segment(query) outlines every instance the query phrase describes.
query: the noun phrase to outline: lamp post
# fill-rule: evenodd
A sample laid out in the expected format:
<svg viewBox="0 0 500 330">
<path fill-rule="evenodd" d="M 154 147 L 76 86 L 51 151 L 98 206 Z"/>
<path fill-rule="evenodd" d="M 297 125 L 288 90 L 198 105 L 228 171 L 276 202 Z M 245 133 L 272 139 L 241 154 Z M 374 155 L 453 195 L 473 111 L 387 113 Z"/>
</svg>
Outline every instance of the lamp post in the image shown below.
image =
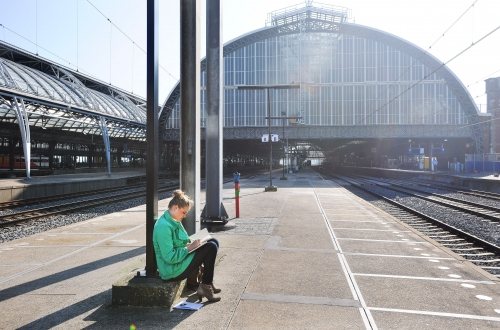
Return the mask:
<svg viewBox="0 0 500 330">
<path fill-rule="evenodd" d="M 268 131 L 269 155 L 269 180 L 269 186 L 265 187 L 265 191 L 277 191 L 277 187 L 272 185 L 272 150 L 271 127 L 271 120 L 274 119 L 288 118 L 286 117 L 272 117 L 271 112 L 270 89 L 296 89 L 300 88 L 300 84 L 274 84 L 270 85 L 235 85 L 236 89 L 247 90 L 266 90 L 267 106 L 267 115 L 266 119 L 268 120 Z"/>
<path fill-rule="evenodd" d="M 281 178 L 279 179 L 282 180 L 287 180 L 286 173 L 285 163 L 286 161 L 285 139 L 285 120 L 286 112 L 284 111 L 281 112 L 282 120 L 283 133 L 282 136 L 283 154 L 283 163 L 282 165 L 283 169 L 283 173 Z"/>
</svg>

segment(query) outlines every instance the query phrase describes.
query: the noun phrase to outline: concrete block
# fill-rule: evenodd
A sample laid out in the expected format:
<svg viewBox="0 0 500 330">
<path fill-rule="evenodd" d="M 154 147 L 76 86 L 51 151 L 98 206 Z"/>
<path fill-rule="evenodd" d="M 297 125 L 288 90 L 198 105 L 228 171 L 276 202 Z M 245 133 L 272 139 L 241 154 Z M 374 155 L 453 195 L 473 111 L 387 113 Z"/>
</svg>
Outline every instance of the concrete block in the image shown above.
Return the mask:
<svg viewBox="0 0 500 330">
<path fill-rule="evenodd" d="M 130 273 L 122 279 L 113 284 L 112 289 L 112 305 L 146 306 L 158 306 L 171 307 L 175 301 L 179 299 L 184 288 L 186 280 L 167 282 L 159 278 L 147 277 L 140 277 L 136 276 L 136 273 Z"/>
<path fill-rule="evenodd" d="M 12 201 L 12 193 L 13 192 L 11 187 L 7 187 L 5 188 L 0 188 L 0 202 Z"/>
</svg>

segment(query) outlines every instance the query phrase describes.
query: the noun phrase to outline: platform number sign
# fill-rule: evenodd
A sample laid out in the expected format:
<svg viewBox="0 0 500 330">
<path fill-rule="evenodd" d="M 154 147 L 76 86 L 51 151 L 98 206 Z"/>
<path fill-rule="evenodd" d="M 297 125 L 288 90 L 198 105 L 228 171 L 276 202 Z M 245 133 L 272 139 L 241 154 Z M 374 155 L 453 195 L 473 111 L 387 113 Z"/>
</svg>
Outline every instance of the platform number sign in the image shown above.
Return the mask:
<svg viewBox="0 0 500 330">
<path fill-rule="evenodd" d="M 261 138 L 261 140 L 264 144 L 265 143 L 269 142 L 269 134 L 263 134 Z M 271 142 L 278 142 L 279 140 L 279 135 L 277 134 L 271 134 Z"/>
</svg>

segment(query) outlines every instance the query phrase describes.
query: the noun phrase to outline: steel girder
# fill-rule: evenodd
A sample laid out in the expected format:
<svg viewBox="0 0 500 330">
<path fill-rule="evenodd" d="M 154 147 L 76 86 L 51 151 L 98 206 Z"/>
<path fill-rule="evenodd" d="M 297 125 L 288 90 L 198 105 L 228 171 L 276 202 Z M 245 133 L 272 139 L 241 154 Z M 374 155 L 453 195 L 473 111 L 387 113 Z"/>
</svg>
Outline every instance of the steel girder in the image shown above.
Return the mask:
<svg viewBox="0 0 500 330">
<path fill-rule="evenodd" d="M 457 126 L 453 125 L 446 126 L 440 125 L 391 125 L 377 126 L 373 125 L 369 126 L 315 126 L 299 125 L 285 127 L 285 138 L 293 140 L 330 139 L 334 139 L 351 138 L 349 139 L 362 138 L 366 139 L 373 138 L 401 138 L 405 139 L 418 137 L 439 138 L 466 138 L 470 137 L 466 130 L 457 129 Z M 224 140 L 260 140 L 263 134 L 268 134 L 268 127 L 237 127 L 227 128 L 224 128 Z M 179 129 L 170 129 L 165 132 L 164 139 L 167 141 L 175 141 L 179 139 Z M 282 126 L 272 126 L 272 132 L 281 135 L 283 131 Z M 202 139 L 204 136 L 204 128 L 202 131 Z"/>
</svg>

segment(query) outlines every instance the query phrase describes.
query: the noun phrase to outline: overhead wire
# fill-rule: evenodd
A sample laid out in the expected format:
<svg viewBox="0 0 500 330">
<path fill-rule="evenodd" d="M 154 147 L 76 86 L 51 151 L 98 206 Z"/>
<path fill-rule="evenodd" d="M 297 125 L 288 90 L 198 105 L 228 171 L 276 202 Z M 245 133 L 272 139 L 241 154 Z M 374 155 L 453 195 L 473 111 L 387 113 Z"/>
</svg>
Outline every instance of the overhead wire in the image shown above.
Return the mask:
<svg viewBox="0 0 500 330">
<path fill-rule="evenodd" d="M 390 104 L 404 94 L 425 80 L 433 74 L 451 62 L 482 41 L 500 29 L 500 25 L 499 25 L 475 42 L 473 42 L 468 46 L 464 49 L 448 60 L 440 65 L 434 70 L 425 76 L 421 79 L 411 85 L 396 96 L 391 99 L 383 105 L 371 113 L 377 113 L 384 108 Z"/>
<path fill-rule="evenodd" d="M 74 65 L 71 62 L 64 58 L 39 45 L 34 41 L 16 32 L 5 25 L 1 23 L 0 22 L 0 27 L 2 27 L 6 30 L 15 35 L 34 45 L 57 58 L 70 65 Z"/>
<path fill-rule="evenodd" d="M 109 82 L 111 85 L 112 71 L 112 34 L 113 28 L 112 30 L 112 26 L 110 23 L 109 34 Z"/>
<path fill-rule="evenodd" d="M 36 55 L 38 55 L 38 0 L 36 0 L 35 3 L 35 39 L 36 51 Z"/>
<path fill-rule="evenodd" d="M 472 9 L 479 0 L 475 0 L 457 19 L 435 40 L 428 48 L 429 49 L 430 49 L 439 41 L 444 37 L 446 33 L 452 29 L 465 15 L 471 9 Z"/>
<path fill-rule="evenodd" d="M 458 128 L 464 128 L 472 126 L 480 125 L 491 122 L 498 120 L 500 120 L 500 116 L 499 118 L 494 118 L 487 120 L 482 121 L 475 123 L 473 123 L 461 126 Z"/>
<path fill-rule="evenodd" d="M 39 55 L 39 49 L 44 51 L 63 62 L 68 64 L 70 67 L 75 65 L 67 59 L 62 57 L 46 48 L 38 44 L 38 7 L 36 1 L 36 9 L 35 7 L 36 14 L 35 21 L 36 25 L 35 30 L 35 41 L 32 40 L 18 33 L 4 24 L 0 23 L 0 27 L 2 27 L 4 32 L 4 41 L 5 39 L 5 31 L 7 31 L 26 41 L 35 46 L 36 51 L 36 55 Z M 110 35 L 113 27 L 115 28 L 132 43 L 132 48 L 137 47 L 142 53 L 147 54 L 147 51 L 136 42 L 117 25 L 89 0 L 86 1 L 110 23 Z M 76 20 L 77 24 L 77 47 L 76 66 L 76 70 L 86 74 L 91 74 L 85 70 L 81 70 L 79 66 L 79 13 L 78 0 L 77 2 L 77 16 Z M 173 79 L 177 81 L 180 79 L 175 76 L 160 64 L 159 67 Z M 110 69 L 109 78 L 111 84 L 111 65 L 112 61 L 111 51 L 112 45 L 110 36 Z"/>
<path fill-rule="evenodd" d="M 483 82 L 488 78 L 500 72 L 500 69 L 498 69 L 491 73 L 470 84 L 466 85 L 466 87 L 469 87 L 478 83 Z"/>
<path fill-rule="evenodd" d="M 76 3 L 76 62 L 77 72 L 79 69 L 79 5 L 79 1 L 77 0 Z"/>
<path fill-rule="evenodd" d="M 445 30 L 432 44 L 427 47 L 427 50 L 429 50 L 435 45 L 457 24 L 468 12 L 468 11 L 472 9 L 479 0 L 474 0 L 474 1 L 457 19 L 447 28 Z M 400 81 L 403 76 L 410 70 L 415 66 L 416 62 L 413 62 L 413 63 L 407 66 L 400 71 L 402 71 L 399 76 L 398 81 Z"/>
<path fill-rule="evenodd" d="M 89 0 L 86 0 L 93 8 L 103 16 L 106 20 L 110 22 L 110 24 L 116 28 L 119 32 L 129 40 L 140 50 L 145 54 L 147 54 L 147 51 L 137 43 L 136 43 L 132 37 L 131 37 L 126 33 L 116 24 Z M 179 78 L 177 78 L 164 67 L 160 64 L 158 66 L 172 78 L 175 80 L 179 80 Z"/>
<path fill-rule="evenodd" d="M 46 48 L 38 44 L 38 48 L 53 56 L 55 58 L 60 59 L 59 64 L 63 65 L 67 65 L 71 67 L 75 67 L 73 63 L 65 58 L 62 57 L 53 52 Z M 9 31 L 9 32 L 26 41 L 31 44 L 36 46 L 36 42 L 22 35 L 11 29 L 4 24 L 0 23 L 0 27 L 4 29 L 4 31 Z M 88 71 L 79 69 L 78 72 L 92 76 L 92 75 L 93 74 Z M 39 56 L 39 53 L 35 55 Z M 6 39 L 4 35 L 4 40 Z"/>
</svg>

